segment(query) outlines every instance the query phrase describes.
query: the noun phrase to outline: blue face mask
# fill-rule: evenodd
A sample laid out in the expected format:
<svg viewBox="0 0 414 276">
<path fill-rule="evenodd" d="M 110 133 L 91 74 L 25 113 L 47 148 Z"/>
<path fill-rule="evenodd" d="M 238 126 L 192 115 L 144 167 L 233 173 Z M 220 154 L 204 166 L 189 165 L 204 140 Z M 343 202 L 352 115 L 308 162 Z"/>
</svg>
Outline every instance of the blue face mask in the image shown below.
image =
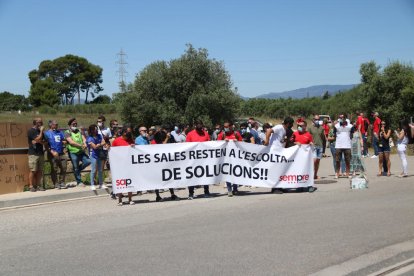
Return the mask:
<svg viewBox="0 0 414 276">
<path fill-rule="evenodd" d="M 224 128 L 225 133 L 226 132 L 230 132 L 230 129 L 228 128 Z"/>
<path fill-rule="evenodd" d="M 303 128 L 300 126 L 298 126 L 298 130 L 299 132 L 303 132 Z"/>
<path fill-rule="evenodd" d="M 246 133 L 246 129 L 242 129 L 240 130 L 241 134 L 245 134 Z"/>
</svg>

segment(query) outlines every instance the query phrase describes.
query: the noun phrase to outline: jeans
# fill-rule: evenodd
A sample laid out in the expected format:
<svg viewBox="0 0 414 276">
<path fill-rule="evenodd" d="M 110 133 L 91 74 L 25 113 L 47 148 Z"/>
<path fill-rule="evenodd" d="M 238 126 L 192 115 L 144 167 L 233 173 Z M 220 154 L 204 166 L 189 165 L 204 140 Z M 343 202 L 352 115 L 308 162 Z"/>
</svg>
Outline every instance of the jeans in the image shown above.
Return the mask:
<svg viewBox="0 0 414 276">
<path fill-rule="evenodd" d="M 238 185 L 236 184 L 231 184 L 230 182 L 226 182 L 226 184 L 228 192 L 233 192 L 231 191 L 236 192 L 238 191 Z"/>
<path fill-rule="evenodd" d="M 373 134 L 373 141 L 374 153 L 377 157 L 379 153 L 378 152 L 378 140 L 377 136 Z"/>
<path fill-rule="evenodd" d="M 91 164 L 91 162 L 88 156 L 82 151 L 79 153 L 69 153 L 70 155 L 71 160 L 73 168 L 73 171 L 77 184 L 79 184 L 82 182 L 81 177 L 81 171 Z M 80 162 L 82 162 L 81 166 L 80 163 Z"/>
<path fill-rule="evenodd" d="M 48 158 L 51 164 L 51 175 L 52 181 L 55 186 L 58 184 L 64 184 L 65 182 L 66 173 L 67 165 L 67 158 L 68 158 L 66 154 L 59 154 L 58 158 L 53 157 L 49 152 L 48 154 Z"/>
<path fill-rule="evenodd" d="M 332 155 L 333 161 L 334 172 L 336 172 L 336 162 L 335 158 L 336 154 L 335 144 L 331 143 L 330 144 L 330 150 Z M 341 172 L 344 173 L 345 173 L 346 169 L 345 165 L 345 161 L 343 156 L 342 154 L 341 161 Z"/>
<path fill-rule="evenodd" d="M 362 134 L 363 143 L 363 147 L 362 154 L 363 156 L 367 156 L 368 154 L 367 139 L 367 133 L 363 133 L 365 134 Z"/>
<path fill-rule="evenodd" d="M 102 162 L 104 161 L 98 158 L 97 159 L 92 156 L 90 157 L 91 163 L 90 184 L 92 187 L 95 183 L 95 174 L 98 173 L 98 181 L 99 185 L 102 185 L 103 183 L 103 171 Z"/>
<path fill-rule="evenodd" d="M 406 156 L 406 145 L 402 144 L 399 144 L 398 147 L 398 154 L 401 160 L 402 164 L 402 173 L 403 175 L 407 175 L 408 173 L 407 167 L 408 167 Z"/>
</svg>

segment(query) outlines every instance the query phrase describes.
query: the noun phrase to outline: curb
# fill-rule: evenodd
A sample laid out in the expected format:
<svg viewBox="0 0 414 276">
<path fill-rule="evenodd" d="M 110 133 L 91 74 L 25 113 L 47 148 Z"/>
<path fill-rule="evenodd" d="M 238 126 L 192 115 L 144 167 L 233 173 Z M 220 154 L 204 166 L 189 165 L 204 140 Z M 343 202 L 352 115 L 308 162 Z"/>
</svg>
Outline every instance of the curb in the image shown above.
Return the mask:
<svg viewBox="0 0 414 276">
<path fill-rule="evenodd" d="M 9 209 L 26 207 L 42 205 L 52 203 L 68 201 L 72 200 L 87 199 L 95 198 L 99 197 L 108 196 L 111 190 L 107 189 L 108 190 L 84 191 L 80 191 L 68 193 L 55 194 L 47 195 L 41 195 L 33 197 L 7 200 L 0 201 L 0 211 Z"/>
</svg>

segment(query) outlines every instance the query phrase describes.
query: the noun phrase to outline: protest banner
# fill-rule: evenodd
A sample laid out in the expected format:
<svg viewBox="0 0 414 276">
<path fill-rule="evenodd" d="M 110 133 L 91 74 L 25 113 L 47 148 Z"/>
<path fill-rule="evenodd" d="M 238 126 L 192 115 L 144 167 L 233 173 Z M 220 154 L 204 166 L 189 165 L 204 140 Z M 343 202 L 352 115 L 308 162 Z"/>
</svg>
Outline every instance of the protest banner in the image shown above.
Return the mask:
<svg viewBox="0 0 414 276">
<path fill-rule="evenodd" d="M 296 188 L 314 186 L 313 171 L 312 147 L 308 145 L 296 146 L 285 149 L 232 141 L 212 141 L 200 143 L 184 143 L 138 146 L 112 147 L 109 153 L 109 157 L 111 166 L 112 182 L 114 193 L 120 193 L 159 189 L 186 187 L 196 185 L 207 185 L 216 184 L 225 181 L 241 185 L 272 188 Z"/>
</svg>

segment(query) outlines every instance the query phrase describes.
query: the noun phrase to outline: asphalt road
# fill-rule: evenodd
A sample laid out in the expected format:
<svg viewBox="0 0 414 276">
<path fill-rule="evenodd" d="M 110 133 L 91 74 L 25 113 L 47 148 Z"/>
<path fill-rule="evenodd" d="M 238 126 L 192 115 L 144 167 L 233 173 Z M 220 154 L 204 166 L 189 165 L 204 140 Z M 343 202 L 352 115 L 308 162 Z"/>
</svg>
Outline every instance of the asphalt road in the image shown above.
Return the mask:
<svg viewBox="0 0 414 276">
<path fill-rule="evenodd" d="M 376 177 L 376 159 L 365 159 L 369 170 L 370 188 L 365 190 L 349 190 L 349 179 L 333 180 L 331 158 L 322 159 L 320 175 L 324 178 L 317 184 L 318 190 L 314 193 L 269 194 L 266 189 L 243 188 L 244 195 L 230 198 L 225 195 L 223 186 L 212 186 L 212 191 L 218 193 L 217 197 L 154 203 L 155 195 L 149 194 L 135 198 L 137 205 L 118 207 L 115 201 L 105 198 L 68 202 L 0 212 L 0 275 L 218 275 L 309 275 L 340 264 L 348 264 L 347 268 L 340 268 L 333 274 L 326 269 L 325 275 L 367 275 L 382 268 L 414 257 L 414 247 L 394 246 L 391 256 L 386 258 L 381 250 L 389 246 L 409 244 L 414 240 L 414 176 L 402 179 L 395 177 Z M 358 261 L 361 256 L 369 256 L 370 263 L 364 264 Z M 392 156 L 394 168 L 399 165 L 398 156 Z M 179 191 L 178 195 L 185 197 L 187 191 Z M 414 158 L 410 156 L 409 165 L 414 164 Z"/>
</svg>

